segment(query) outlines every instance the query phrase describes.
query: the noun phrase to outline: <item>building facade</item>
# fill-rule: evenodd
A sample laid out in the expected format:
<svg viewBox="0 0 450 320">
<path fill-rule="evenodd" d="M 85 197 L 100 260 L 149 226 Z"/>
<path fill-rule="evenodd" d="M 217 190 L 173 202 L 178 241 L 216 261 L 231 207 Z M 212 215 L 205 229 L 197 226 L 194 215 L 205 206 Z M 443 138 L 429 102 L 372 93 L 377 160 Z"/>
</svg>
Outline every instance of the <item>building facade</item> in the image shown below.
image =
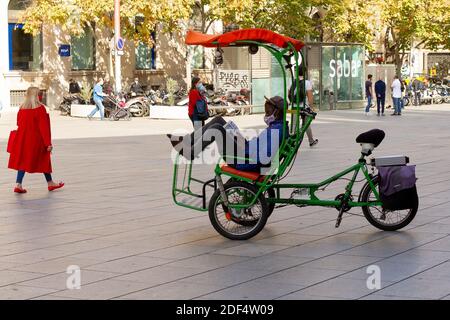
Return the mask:
<svg viewBox="0 0 450 320">
<path fill-rule="evenodd" d="M 24 33 L 23 26 L 19 22 L 21 12 L 25 9 L 29 1 L 17 0 L 0 0 L 0 72 L 0 102 L 4 110 L 10 108 L 17 108 L 23 100 L 25 90 L 30 86 L 38 86 L 43 92 L 44 102 L 51 108 L 57 108 L 64 94 L 68 92 L 69 80 L 73 79 L 83 85 L 92 85 L 100 76 L 109 79 L 113 84 L 113 57 L 111 53 L 110 36 L 104 28 L 86 29 L 84 35 L 77 37 L 72 37 L 56 26 L 43 26 L 39 35 L 35 36 Z M 150 87 L 165 87 L 165 83 L 168 78 L 174 78 L 181 86 L 185 86 L 186 74 L 186 47 L 183 43 L 181 34 L 166 34 L 156 31 L 154 35 L 155 43 L 154 48 L 144 44 L 125 40 L 124 54 L 121 58 L 122 64 L 122 87 L 127 90 L 134 78 L 138 77 L 141 83 Z"/>
</svg>

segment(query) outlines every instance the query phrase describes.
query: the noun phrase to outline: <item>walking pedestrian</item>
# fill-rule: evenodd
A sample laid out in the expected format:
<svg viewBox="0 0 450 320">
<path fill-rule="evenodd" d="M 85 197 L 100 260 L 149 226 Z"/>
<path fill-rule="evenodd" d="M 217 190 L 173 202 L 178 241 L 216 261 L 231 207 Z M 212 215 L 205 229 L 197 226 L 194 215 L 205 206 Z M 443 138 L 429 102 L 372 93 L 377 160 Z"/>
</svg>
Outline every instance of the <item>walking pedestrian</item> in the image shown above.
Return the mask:
<svg viewBox="0 0 450 320">
<path fill-rule="evenodd" d="M 104 106 L 103 104 L 104 96 L 107 96 L 107 94 L 103 92 L 103 86 L 104 82 L 103 78 L 100 78 L 94 87 L 93 92 L 93 96 L 94 102 L 96 106 L 87 117 L 90 121 L 91 120 L 93 116 L 97 113 L 97 110 L 100 114 L 101 121 L 102 120 L 104 120 Z"/>
<path fill-rule="evenodd" d="M 45 107 L 39 100 L 38 96 L 40 90 L 36 87 L 31 87 L 27 89 L 25 102 L 21 106 L 17 115 L 17 130 L 11 132 L 10 138 L 8 142 L 8 150 L 10 153 L 8 168 L 17 170 L 17 174 L 16 185 L 14 189 L 14 193 L 26 193 L 27 191 L 22 185 L 25 173 L 43 173 L 47 182 L 49 192 L 64 187 L 64 182 L 55 183 L 52 178 L 52 170 L 50 154 L 53 149 L 51 137 L 50 119 Z"/>
<path fill-rule="evenodd" d="M 394 113 L 391 115 L 401 115 L 401 106 L 400 102 L 402 95 L 401 88 L 401 84 L 398 76 L 396 75 L 395 75 L 391 86 L 392 90 L 392 94 L 394 106 Z"/>
<path fill-rule="evenodd" d="M 380 116 L 380 110 L 381 112 L 381 116 L 385 116 L 384 112 L 385 108 L 385 100 L 386 88 L 386 84 L 380 77 L 378 81 L 375 84 L 375 91 L 377 102 L 377 116 Z M 380 109 L 381 106 L 381 111 Z"/>
<path fill-rule="evenodd" d="M 368 116 L 371 107 L 373 94 L 372 87 L 372 74 L 370 74 L 369 73 L 368 78 L 365 83 L 365 88 L 367 100 L 367 105 L 365 109 L 365 115 Z"/>
<path fill-rule="evenodd" d="M 313 95 L 313 89 L 311 81 L 304 79 L 304 74 L 303 69 L 301 66 L 299 69 L 299 77 L 291 87 L 289 91 L 289 98 L 291 103 L 296 101 L 297 89 L 299 90 L 300 102 L 301 106 L 304 102 L 307 108 L 308 107 L 315 111 Z M 311 126 L 309 126 L 306 132 L 308 139 L 310 147 L 312 147 L 318 143 L 318 139 L 315 139 L 312 132 Z M 305 116 L 302 116 L 302 122 L 306 121 L 305 120 Z M 304 93 L 306 89 L 306 94 Z"/>
</svg>

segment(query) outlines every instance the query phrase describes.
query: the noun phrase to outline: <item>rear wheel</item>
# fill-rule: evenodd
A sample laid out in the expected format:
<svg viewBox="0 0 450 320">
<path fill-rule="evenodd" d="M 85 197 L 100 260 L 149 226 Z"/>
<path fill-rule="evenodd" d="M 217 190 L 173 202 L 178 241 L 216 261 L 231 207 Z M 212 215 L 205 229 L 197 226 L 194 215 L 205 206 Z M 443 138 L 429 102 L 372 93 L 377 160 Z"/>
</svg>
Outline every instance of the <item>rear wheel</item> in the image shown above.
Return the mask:
<svg viewBox="0 0 450 320">
<path fill-rule="evenodd" d="M 374 226 L 379 229 L 386 231 L 393 231 L 398 230 L 408 225 L 414 218 L 416 214 L 418 209 L 418 204 L 414 208 L 403 210 L 385 210 L 380 206 L 362 206 L 363 213 L 367 220 Z M 362 190 L 360 200 L 362 202 L 378 202 L 369 184 L 367 182 Z M 379 177 L 375 176 L 372 181 L 377 189 L 379 182 Z"/>
<path fill-rule="evenodd" d="M 272 188 L 270 188 L 264 193 L 266 199 L 267 198 L 275 198 L 276 196 L 275 190 Z M 268 218 L 272 214 L 275 208 L 275 203 L 271 202 L 268 202 Z"/>
<path fill-rule="evenodd" d="M 268 206 L 264 196 L 260 194 L 253 205 L 247 208 L 238 209 L 232 208 L 228 208 L 223 201 L 219 188 L 214 193 L 210 201 L 209 208 L 209 217 L 212 224 L 218 233 L 227 238 L 234 240 L 243 240 L 250 239 L 261 231 L 264 227 L 267 221 L 268 215 Z M 230 181 L 223 186 L 228 199 L 229 204 L 234 205 L 238 204 L 242 205 L 249 204 L 258 192 L 256 187 L 248 183 L 240 181 Z"/>
</svg>

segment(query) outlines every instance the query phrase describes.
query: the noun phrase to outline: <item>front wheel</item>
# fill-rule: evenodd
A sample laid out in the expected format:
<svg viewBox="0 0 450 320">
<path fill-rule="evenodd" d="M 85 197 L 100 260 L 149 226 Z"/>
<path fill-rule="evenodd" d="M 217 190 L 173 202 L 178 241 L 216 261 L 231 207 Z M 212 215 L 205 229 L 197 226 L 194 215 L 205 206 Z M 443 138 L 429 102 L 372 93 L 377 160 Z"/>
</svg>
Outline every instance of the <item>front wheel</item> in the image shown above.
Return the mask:
<svg viewBox="0 0 450 320">
<path fill-rule="evenodd" d="M 209 205 L 209 216 L 211 223 L 217 232 L 223 236 L 232 240 L 247 240 L 258 234 L 264 227 L 267 221 L 268 215 L 268 206 L 266 200 L 262 194 L 258 196 L 255 203 L 251 206 L 247 208 L 228 208 L 223 201 L 220 190 L 218 188 L 211 198 Z M 239 181 L 229 181 L 224 186 L 224 190 L 227 196 L 230 205 L 244 205 L 250 203 L 258 192 L 258 190 L 255 186 L 245 182 Z"/>
<path fill-rule="evenodd" d="M 143 117 L 145 114 L 146 113 L 145 108 L 143 104 L 136 102 L 138 103 L 135 103 L 129 107 L 131 113 L 133 117 Z"/>
<path fill-rule="evenodd" d="M 364 215 L 369 222 L 371 224 L 377 228 L 386 231 L 393 231 L 401 229 L 409 224 L 414 218 L 418 209 L 418 203 L 413 208 L 402 210 L 385 210 L 379 206 L 363 206 L 362 209 Z M 369 183 L 366 183 L 361 191 L 360 202 L 378 202 Z M 379 181 L 379 176 L 374 176 L 372 181 L 376 189 L 378 189 Z"/>
</svg>

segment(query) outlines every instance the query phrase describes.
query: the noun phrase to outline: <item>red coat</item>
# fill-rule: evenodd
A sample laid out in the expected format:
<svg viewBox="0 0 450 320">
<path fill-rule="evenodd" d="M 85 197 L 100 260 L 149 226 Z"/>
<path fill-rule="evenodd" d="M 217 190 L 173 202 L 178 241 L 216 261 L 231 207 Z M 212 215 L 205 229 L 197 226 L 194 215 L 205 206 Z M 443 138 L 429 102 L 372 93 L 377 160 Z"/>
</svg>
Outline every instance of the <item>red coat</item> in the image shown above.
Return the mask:
<svg viewBox="0 0 450 320">
<path fill-rule="evenodd" d="M 206 101 L 201 95 L 199 91 L 200 90 L 194 89 L 189 92 L 188 113 L 189 117 L 192 117 L 194 113 L 195 107 L 198 100 L 202 99 Z"/>
<path fill-rule="evenodd" d="M 52 146 L 51 139 L 50 118 L 44 106 L 33 109 L 20 109 L 17 116 L 17 123 L 18 127 L 17 132 L 11 152 L 9 161 L 8 168 L 16 170 L 23 170 L 29 173 L 51 173 L 52 169 L 50 156 L 50 152 L 47 151 L 48 146 Z"/>
</svg>

